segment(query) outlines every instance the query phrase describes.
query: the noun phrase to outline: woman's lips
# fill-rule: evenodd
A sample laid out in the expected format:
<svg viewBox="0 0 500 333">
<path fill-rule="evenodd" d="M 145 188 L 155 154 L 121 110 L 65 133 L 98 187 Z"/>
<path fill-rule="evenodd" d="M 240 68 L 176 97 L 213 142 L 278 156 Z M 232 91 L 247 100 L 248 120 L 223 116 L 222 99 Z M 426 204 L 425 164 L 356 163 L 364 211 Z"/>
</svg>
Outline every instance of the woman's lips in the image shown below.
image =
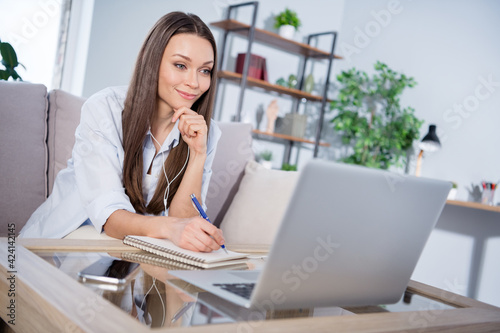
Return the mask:
<svg viewBox="0 0 500 333">
<path fill-rule="evenodd" d="M 188 100 L 192 100 L 195 99 L 197 95 L 193 94 L 191 94 L 178 90 L 177 91 L 181 97 Z"/>
</svg>

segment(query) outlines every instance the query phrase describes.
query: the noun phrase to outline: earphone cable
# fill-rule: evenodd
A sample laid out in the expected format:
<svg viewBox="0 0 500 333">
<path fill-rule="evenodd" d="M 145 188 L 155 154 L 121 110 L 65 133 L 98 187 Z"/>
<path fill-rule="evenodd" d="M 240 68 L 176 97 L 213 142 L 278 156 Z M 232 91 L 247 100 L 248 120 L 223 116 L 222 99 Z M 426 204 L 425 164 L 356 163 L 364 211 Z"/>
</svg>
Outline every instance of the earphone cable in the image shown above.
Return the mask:
<svg viewBox="0 0 500 333">
<path fill-rule="evenodd" d="M 185 162 L 183 166 L 179 172 L 174 178 L 172 181 L 169 181 L 168 177 L 166 172 L 165 165 L 164 151 L 161 151 L 162 157 L 162 166 L 163 172 L 167 182 L 167 185 L 164 194 L 164 201 L 163 199 L 165 211 L 165 215 L 167 215 L 167 201 L 169 194 L 170 186 L 175 180 L 183 171 L 188 163 L 190 152 L 189 145 L 187 155 Z M 151 136 L 161 149 L 161 145 L 151 132 Z"/>
</svg>

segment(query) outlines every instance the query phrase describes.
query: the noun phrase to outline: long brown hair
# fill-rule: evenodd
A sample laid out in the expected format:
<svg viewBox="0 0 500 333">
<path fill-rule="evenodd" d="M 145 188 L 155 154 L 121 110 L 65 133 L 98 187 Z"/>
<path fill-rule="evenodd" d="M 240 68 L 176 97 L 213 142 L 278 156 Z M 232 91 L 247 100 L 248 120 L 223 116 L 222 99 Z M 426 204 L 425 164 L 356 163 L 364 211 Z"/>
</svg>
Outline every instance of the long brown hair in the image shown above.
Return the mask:
<svg viewBox="0 0 500 333">
<path fill-rule="evenodd" d="M 150 31 L 145 40 L 139 53 L 130 85 L 128 90 L 122 115 L 123 129 L 124 164 L 123 169 L 123 182 L 126 193 L 135 209 L 139 213 L 159 214 L 164 210 L 163 196 L 168 182 L 162 173 L 154 195 L 147 207 L 142 192 L 143 166 L 143 144 L 157 105 L 159 70 L 164 51 L 171 37 L 178 34 L 185 33 L 194 34 L 203 38 L 211 43 L 214 54 L 214 66 L 211 72 L 211 80 L 209 89 L 193 104 L 192 109 L 204 117 L 209 129 L 214 101 L 217 72 L 217 56 L 215 40 L 210 30 L 202 20 L 196 15 L 179 12 L 172 12 L 159 19 Z M 180 136 L 179 144 L 171 150 L 165 162 L 165 169 L 169 180 L 173 179 L 181 170 L 186 160 L 188 152 L 188 146 Z M 184 169 L 181 175 L 171 184 L 167 204 L 168 208 L 179 186 L 184 174 Z"/>
</svg>

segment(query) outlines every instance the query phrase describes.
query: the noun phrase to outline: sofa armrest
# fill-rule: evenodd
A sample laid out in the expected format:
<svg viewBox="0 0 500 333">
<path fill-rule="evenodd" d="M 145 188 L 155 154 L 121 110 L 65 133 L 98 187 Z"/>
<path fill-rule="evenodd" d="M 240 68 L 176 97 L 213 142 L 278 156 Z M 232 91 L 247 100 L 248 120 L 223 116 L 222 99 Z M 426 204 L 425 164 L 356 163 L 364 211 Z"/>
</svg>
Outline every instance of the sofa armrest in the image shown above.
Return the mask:
<svg viewBox="0 0 500 333">
<path fill-rule="evenodd" d="M 7 225 L 14 225 L 16 236 L 35 209 L 45 200 L 47 193 L 47 165 L 46 130 L 47 108 L 47 90 L 44 85 L 21 82 L 12 82 L 0 81 L 0 149 L 1 153 L 0 162 L 0 211 L 2 215 L 0 225 L 0 236 L 7 236 Z"/>
</svg>

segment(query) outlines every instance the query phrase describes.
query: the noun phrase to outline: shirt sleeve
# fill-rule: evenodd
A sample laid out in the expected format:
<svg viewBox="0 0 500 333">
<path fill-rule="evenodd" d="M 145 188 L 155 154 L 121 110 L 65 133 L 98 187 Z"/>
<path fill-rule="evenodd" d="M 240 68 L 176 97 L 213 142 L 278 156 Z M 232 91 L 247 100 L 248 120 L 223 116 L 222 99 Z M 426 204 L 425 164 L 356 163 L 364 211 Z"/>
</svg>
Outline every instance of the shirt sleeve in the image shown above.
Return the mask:
<svg viewBox="0 0 500 333">
<path fill-rule="evenodd" d="M 205 211 L 207 211 L 206 201 L 206 197 L 208 192 L 209 185 L 212 174 L 212 166 L 215 156 L 218 142 L 221 136 L 221 131 L 213 119 L 211 122 L 208 140 L 207 141 L 207 157 L 205 161 L 203 174 L 202 179 L 201 197 L 202 201 L 202 206 Z"/>
<path fill-rule="evenodd" d="M 97 230 L 101 232 L 103 226 L 110 215 L 117 210 L 122 209 L 132 212 L 136 212 L 125 192 L 122 181 L 124 152 L 122 144 L 122 130 L 121 115 L 123 107 L 116 95 L 108 91 L 108 93 L 100 93 L 89 98 L 82 108 L 81 121 L 75 133 L 75 143 L 73 154 L 76 182 L 82 202 L 90 220 Z"/>
</svg>

